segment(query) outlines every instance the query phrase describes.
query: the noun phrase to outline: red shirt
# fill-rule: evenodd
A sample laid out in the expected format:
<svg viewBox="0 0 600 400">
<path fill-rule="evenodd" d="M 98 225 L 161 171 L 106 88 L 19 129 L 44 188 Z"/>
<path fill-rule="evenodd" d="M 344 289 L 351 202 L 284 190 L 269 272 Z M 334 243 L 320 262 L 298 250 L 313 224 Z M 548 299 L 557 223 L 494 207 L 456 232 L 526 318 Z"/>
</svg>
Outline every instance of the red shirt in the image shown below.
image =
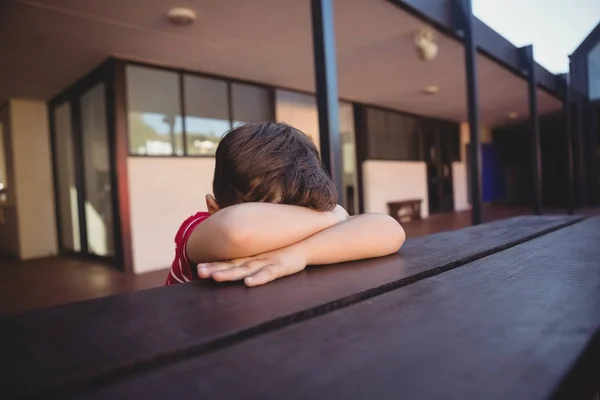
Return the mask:
<svg viewBox="0 0 600 400">
<path fill-rule="evenodd" d="M 170 272 L 166 280 L 165 285 L 169 285 L 188 282 L 198 279 L 197 272 L 194 266 L 187 257 L 186 250 L 187 242 L 191 234 L 198 225 L 209 217 L 211 215 L 206 212 L 198 212 L 185 220 L 179 229 L 175 237 L 175 246 L 176 244 L 175 257 Z"/>
</svg>

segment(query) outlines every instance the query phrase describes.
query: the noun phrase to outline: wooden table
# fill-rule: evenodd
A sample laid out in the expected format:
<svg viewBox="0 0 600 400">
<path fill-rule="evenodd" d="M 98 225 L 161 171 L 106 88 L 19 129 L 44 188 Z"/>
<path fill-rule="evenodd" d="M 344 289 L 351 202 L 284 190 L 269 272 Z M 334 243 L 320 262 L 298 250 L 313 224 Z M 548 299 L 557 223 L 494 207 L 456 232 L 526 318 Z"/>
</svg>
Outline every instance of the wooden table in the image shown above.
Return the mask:
<svg viewBox="0 0 600 400">
<path fill-rule="evenodd" d="M 519 217 L 461 230 L 408 240 L 397 256 L 312 269 L 259 288 L 249 289 L 240 284 L 192 283 L 87 301 L 0 318 L 0 397 L 115 399 L 158 398 L 303 399 L 307 398 L 346 399 L 492 399 L 591 398 L 600 375 L 600 220 L 565 217 Z"/>
</svg>

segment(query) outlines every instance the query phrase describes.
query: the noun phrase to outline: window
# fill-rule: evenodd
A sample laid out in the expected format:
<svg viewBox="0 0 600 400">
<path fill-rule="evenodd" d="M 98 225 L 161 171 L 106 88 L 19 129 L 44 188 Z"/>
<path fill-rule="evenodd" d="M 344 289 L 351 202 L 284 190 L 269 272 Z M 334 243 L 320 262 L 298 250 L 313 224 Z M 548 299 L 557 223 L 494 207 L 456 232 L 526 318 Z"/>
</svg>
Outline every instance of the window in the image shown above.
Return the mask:
<svg viewBox="0 0 600 400">
<path fill-rule="evenodd" d="M 187 155 L 214 155 L 221 136 L 231 128 L 228 103 L 227 82 L 219 80 L 189 75 L 184 75 L 185 122 Z"/>
<path fill-rule="evenodd" d="M 276 90 L 276 117 L 278 121 L 284 122 L 304 132 L 315 144 L 320 151 L 319 125 L 318 118 L 318 111 L 315 96 L 306 94 L 283 90 Z"/>
<path fill-rule="evenodd" d="M 590 100 L 600 100 L 600 42 L 588 53 L 588 70 L 589 92 L 589 96 Z"/>
<path fill-rule="evenodd" d="M 429 119 L 397 112 L 371 108 L 367 108 L 368 158 L 373 159 L 410 161 L 423 160 L 422 147 L 426 147 L 424 142 L 427 135 L 447 135 L 442 138 L 443 149 L 450 161 L 460 161 L 460 154 L 458 128 L 458 124 L 454 123 Z"/>
<path fill-rule="evenodd" d="M 358 205 L 356 165 L 355 129 L 354 120 L 354 111 L 351 103 L 339 102 L 339 115 L 340 131 L 342 150 L 342 161 L 343 169 L 342 182 L 344 190 L 343 197 L 343 204 L 346 210 L 352 215 L 358 213 Z"/>
<path fill-rule="evenodd" d="M 104 256 L 114 256 L 114 233 L 112 199 L 112 191 L 110 177 L 111 170 L 110 165 L 108 135 L 105 104 L 105 83 L 100 83 L 81 96 L 81 126 L 83 154 L 83 168 L 85 175 L 84 209 L 85 213 L 88 251 L 93 254 Z"/>
<path fill-rule="evenodd" d="M 6 159 L 5 155 L 4 144 L 3 124 L 0 120 L 0 202 L 5 201 L 3 194 L 7 187 Z"/>
<path fill-rule="evenodd" d="M 232 93 L 232 105 L 233 125 L 236 126 L 245 123 L 259 123 L 273 120 L 272 111 L 269 98 L 269 93 L 267 89 L 262 87 L 245 84 L 236 83 L 232 83 L 231 87 Z"/>
<path fill-rule="evenodd" d="M 59 219 L 59 233 L 61 237 L 61 242 L 65 249 L 76 251 L 81 251 L 78 198 L 79 195 L 76 183 L 75 172 L 73 133 L 71 123 L 71 110 L 70 103 L 65 102 L 54 109 L 54 138 L 57 187 Z"/>
<path fill-rule="evenodd" d="M 183 155 L 183 130 L 181 114 L 179 74 L 158 69 L 134 66 L 128 65 L 126 69 L 129 136 L 130 153 L 136 155 Z"/>
<path fill-rule="evenodd" d="M 368 108 L 367 111 L 367 122 L 368 154 L 367 158 L 374 159 L 378 159 L 385 158 L 385 148 L 389 145 L 386 139 L 387 135 L 386 120 L 386 112 L 378 109 Z"/>
</svg>

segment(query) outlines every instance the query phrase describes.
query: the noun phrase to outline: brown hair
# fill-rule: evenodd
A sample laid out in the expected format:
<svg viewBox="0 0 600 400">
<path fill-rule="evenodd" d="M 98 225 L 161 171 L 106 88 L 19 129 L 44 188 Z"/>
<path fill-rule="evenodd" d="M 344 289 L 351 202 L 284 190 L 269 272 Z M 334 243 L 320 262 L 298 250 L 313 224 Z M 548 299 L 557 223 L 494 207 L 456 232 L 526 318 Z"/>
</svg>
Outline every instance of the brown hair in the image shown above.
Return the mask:
<svg viewBox="0 0 600 400">
<path fill-rule="evenodd" d="M 303 132 L 284 123 L 267 122 L 262 124 L 244 125 L 234 128 L 224 135 L 216 151 L 216 162 L 213 186 L 215 199 L 221 208 L 244 202 L 267 202 L 302 206 L 321 211 L 331 211 L 337 203 L 337 192 L 334 184 L 322 166 L 317 148 L 314 144 Z"/>
</svg>

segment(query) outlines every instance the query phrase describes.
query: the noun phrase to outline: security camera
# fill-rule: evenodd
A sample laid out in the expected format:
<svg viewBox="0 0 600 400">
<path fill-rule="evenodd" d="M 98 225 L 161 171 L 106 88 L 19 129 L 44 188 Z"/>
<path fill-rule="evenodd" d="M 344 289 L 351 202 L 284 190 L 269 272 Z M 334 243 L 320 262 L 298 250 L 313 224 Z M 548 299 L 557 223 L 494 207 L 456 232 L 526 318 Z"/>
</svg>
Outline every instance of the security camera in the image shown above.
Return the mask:
<svg viewBox="0 0 600 400">
<path fill-rule="evenodd" d="M 424 28 L 416 33 L 414 37 L 414 42 L 418 57 L 425 61 L 429 61 L 433 60 L 436 56 L 438 52 L 438 46 L 435 42 L 434 34 L 431 30 Z"/>
</svg>

